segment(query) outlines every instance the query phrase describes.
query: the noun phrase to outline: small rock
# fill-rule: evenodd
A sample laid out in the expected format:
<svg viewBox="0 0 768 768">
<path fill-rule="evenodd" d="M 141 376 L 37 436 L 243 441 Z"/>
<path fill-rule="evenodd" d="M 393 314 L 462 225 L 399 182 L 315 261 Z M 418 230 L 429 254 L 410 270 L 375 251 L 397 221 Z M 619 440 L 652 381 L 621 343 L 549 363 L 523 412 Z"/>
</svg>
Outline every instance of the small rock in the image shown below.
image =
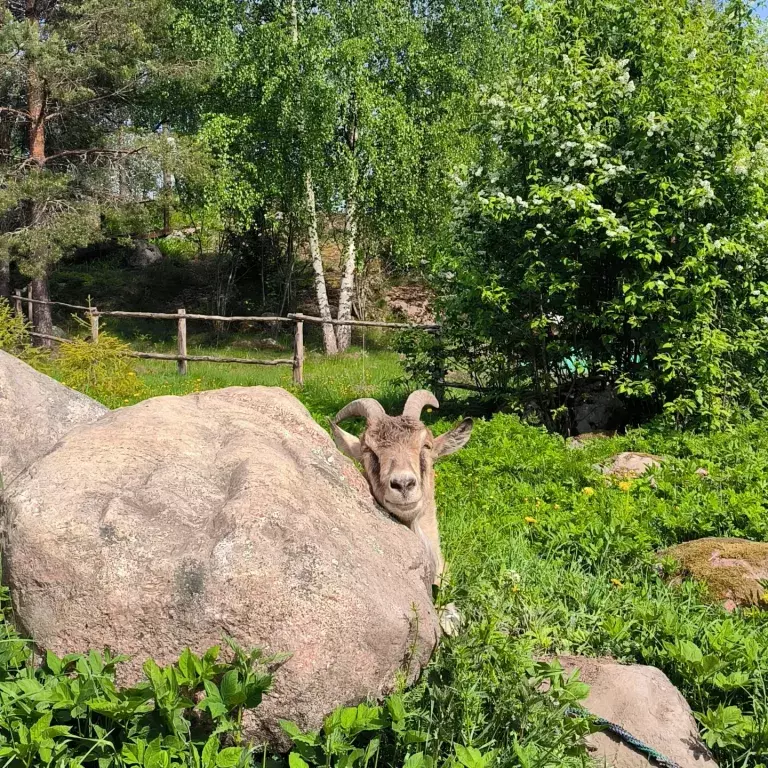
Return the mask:
<svg viewBox="0 0 768 768">
<path fill-rule="evenodd" d="M 660 457 L 645 453 L 633 452 L 622 452 L 609 461 L 610 463 L 601 467 L 603 474 L 625 478 L 636 478 L 641 476 L 651 468 L 660 467 L 662 460 Z"/>
<path fill-rule="evenodd" d="M 600 432 L 622 424 L 624 420 L 625 406 L 612 388 L 600 382 L 587 384 L 576 398 L 573 407 L 573 416 L 575 424 L 575 430 L 580 433 Z"/>
<path fill-rule="evenodd" d="M 707 469 L 703 468 L 698 468 L 695 472 L 695 474 L 702 478 L 704 477 L 708 477 L 709 473 Z"/>
<path fill-rule="evenodd" d="M 591 713 L 622 727 L 631 734 L 683 768 L 717 768 L 717 764 L 701 740 L 689 705 L 663 672 L 653 667 L 640 665 L 621 665 L 610 659 L 600 659 L 566 656 L 558 659 L 568 675 L 579 668 L 581 680 L 590 686 L 590 692 L 583 706 Z M 586 741 L 593 757 L 597 757 L 600 764 L 620 768 L 645 768 L 654 763 L 609 731 L 602 731 L 588 736 Z"/>
<path fill-rule="evenodd" d="M 147 267 L 162 261 L 163 255 L 158 246 L 145 240 L 137 240 L 134 245 L 134 250 L 131 259 L 132 266 L 139 267 Z"/>
<path fill-rule="evenodd" d="M 722 602 L 727 611 L 733 610 L 738 606 L 756 605 L 768 607 L 763 598 L 768 592 L 761 583 L 768 580 L 768 543 L 750 541 L 745 539 L 708 537 L 679 544 L 659 553 L 663 557 L 671 557 L 680 563 L 682 574 L 704 582 L 713 598 Z"/>
</svg>

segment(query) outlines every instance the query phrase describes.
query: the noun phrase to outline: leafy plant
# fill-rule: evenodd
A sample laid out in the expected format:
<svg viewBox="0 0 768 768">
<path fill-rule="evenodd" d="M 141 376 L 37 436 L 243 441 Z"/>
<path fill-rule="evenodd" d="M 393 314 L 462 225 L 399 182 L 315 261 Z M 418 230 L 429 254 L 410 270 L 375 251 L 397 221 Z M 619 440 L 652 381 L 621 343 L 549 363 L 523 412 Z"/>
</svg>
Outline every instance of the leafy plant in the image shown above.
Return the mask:
<svg viewBox="0 0 768 768">
<path fill-rule="evenodd" d="M 686 0 L 616 1 L 548 0 L 534 7 L 510 6 L 515 28 L 510 34 L 510 64 L 486 94 L 477 130 L 488 137 L 486 158 L 465 180 L 459 200 L 456 245 L 434 263 L 434 282 L 444 323 L 443 334 L 412 358 L 412 369 L 425 379 L 431 361 L 465 373 L 481 387 L 512 391 L 516 403 L 534 403 L 549 429 L 569 429 L 569 412 L 586 388 L 600 382 L 614 388 L 630 403 L 633 419 L 662 412 L 674 425 L 720 426 L 745 412 L 762 410 L 768 386 L 766 359 L 768 288 L 765 229 L 768 176 L 765 39 L 745 0 L 691 5 Z"/>
</svg>

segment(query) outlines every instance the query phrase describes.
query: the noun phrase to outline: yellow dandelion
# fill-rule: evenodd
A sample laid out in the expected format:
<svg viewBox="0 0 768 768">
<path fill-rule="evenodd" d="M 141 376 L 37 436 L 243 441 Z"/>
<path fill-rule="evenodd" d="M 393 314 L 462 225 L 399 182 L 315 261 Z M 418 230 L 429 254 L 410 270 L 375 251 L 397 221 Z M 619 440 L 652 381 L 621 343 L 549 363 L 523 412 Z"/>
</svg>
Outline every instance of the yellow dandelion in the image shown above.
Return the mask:
<svg viewBox="0 0 768 768">
<path fill-rule="evenodd" d="M 553 509 L 558 510 L 560 509 L 560 505 L 558 504 L 554 504 L 553 507 Z"/>
<path fill-rule="evenodd" d="M 587 486 L 582 489 L 582 493 L 586 496 L 590 497 L 594 495 L 596 493 L 595 492 L 594 488 Z"/>
<path fill-rule="evenodd" d="M 537 499 L 535 504 L 536 508 L 540 508 L 542 505 L 542 501 L 538 499 Z"/>
<path fill-rule="evenodd" d="M 631 488 L 632 484 L 628 481 L 622 481 L 618 483 L 618 485 L 619 489 L 624 492 L 628 492 Z"/>
<path fill-rule="evenodd" d="M 511 589 L 512 592 L 515 593 L 519 593 L 520 590 L 518 585 L 513 585 Z"/>
<path fill-rule="evenodd" d="M 762 594 L 760 600 L 764 603 L 768 603 L 768 592 L 766 592 Z"/>
<path fill-rule="evenodd" d="M 618 588 L 619 588 L 623 587 L 623 583 L 618 579 L 613 578 L 610 580 L 612 585 Z"/>
<path fill-rule="evenodd" d="M 524 519 L 527 524 L 536 524 L 537 522 L 536 518 L 530 516 L 526 516 Z"/>
</svg>

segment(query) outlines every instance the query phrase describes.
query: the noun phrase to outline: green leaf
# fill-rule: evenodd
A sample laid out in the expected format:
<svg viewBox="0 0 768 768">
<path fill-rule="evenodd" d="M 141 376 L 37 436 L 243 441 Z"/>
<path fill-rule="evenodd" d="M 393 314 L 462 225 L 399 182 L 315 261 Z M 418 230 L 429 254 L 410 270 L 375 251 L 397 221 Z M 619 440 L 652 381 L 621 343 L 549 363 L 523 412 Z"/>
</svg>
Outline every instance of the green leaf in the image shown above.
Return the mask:
<svg viewBox="0 0 768 768">
<path fill-rule="evenodd" d="M 237 747 L 230 747 L 224 749 L 219 752 L 216 758 L 216 764 L 217 768 L 235 768 L 239 764 L 241 760 L 247 753 L 243 748 Z"/>
<path fill-rule="evenodd" d="M 289 768 L 309 768 L 308 763 L 299 755 L 295 752 L 291 752 L 289 755 Z"/>
</svg>

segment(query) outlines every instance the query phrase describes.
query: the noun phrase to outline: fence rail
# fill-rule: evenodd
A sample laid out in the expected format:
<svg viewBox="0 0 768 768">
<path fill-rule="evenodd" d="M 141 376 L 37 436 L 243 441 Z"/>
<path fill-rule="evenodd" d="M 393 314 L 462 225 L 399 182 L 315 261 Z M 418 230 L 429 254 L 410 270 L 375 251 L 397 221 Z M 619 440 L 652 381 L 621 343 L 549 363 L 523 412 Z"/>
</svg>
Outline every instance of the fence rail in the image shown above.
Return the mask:
<svg viewBox="0 0 768 768">
<path fill-rule="evenodd" d="M 189 313 L 182 307 L 176 313 L 158 312 L 103 311 L 94 306 L 75 305 L 62 302 L 33 299 L 30 295 L 24 296 L 20 290 L 15 290 L 13 298 L 14 308 L 18 315 L 23 316 L 25 303 L 30 324 L 34 322 L 34 305 L 60 306 L 85 312 L 90 322 L 91 342 L 97 342 L 99 335 L 99 318 L 105 317 L 171 320 L 177 322 L 177 354 L 130 351 L 128 355 L 135 358 L 176 361 L 179 375 L 187 375 L 189 362 L 229 363 L 270 366 L 292 366 L 293 384 L 303 387 L 305 354 L 304 337 L 304 322 L 359 327 L 375 327 L 418 330 L 426 332 L 438 332 L 441 326 L 435 324 L 417 324 L 382 322 L 378 321 L 328 319 L 296 313 L 285 316 L 226 316 Z M 199 355 L 189 355 L 187 351 L 187 320 L 254 323 L 264 322 L 273 323 L 288 323 L 294 326 L 293 356 L 288 359 L 262 359 Z M 31 330 L 30 335 L 36 338 L 61 343 L 72 343 L 68 339 Z M 437 385 L 451 387 L 450 383 L 439 381 Z"/>
</svg>

